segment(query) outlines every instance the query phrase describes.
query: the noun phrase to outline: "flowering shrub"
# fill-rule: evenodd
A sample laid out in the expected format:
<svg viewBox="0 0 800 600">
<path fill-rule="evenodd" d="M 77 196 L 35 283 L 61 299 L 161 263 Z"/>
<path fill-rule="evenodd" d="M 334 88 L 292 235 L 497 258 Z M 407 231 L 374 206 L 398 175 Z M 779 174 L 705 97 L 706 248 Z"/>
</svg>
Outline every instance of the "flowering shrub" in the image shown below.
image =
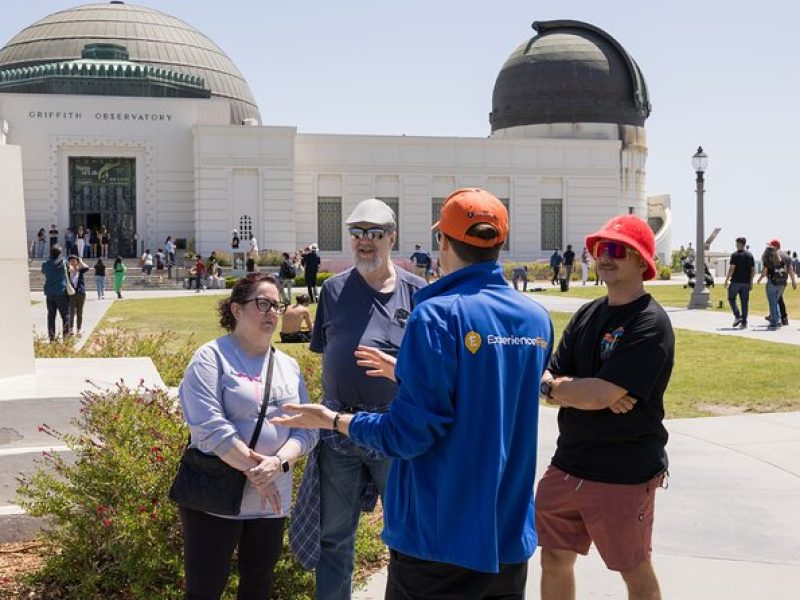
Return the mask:
<svg viewBox="0 0 800 600">
<path fill-rule="evenodd" d="M 188 435 L 178 404 L 164 390 L 139 387 L 133 390 L 120 384 L 109 392 L 89 391 L 84 394 L 78 416 L 72 422 L 77 434 L 62 433 L 45 424 L 39 428 L 69 448 L 72 455 L 45 453 L 36 473 L 20 479 L 18 502 L 30 515 L 47 518 L 48 527 L 42 536 L 46 548 L 44 565 L 30 577 L 32 598 L 95 598 L 127 600 L 150 599 L 169 600 L 183 598 L 182 536 L 176 507 L 166 498 Z M 303 571 L 290 554 L 286 537 L 282 555 L 276 567 L 273 599 L 310 600 L 313 595 L 313 573 Z M 381 518 L 378 512 L 361 520 L 356 540 L 357 556 L 355 579 L 360 581 L 386 561 L 386 550 L 380 540 Z M 321 358 L 300 345 L 283 345 L 284 349 L 298 360 L 313 402 L 321 400 Z M 50 356 L 63 356 L 72 347 L 58 344 L 38 344 L 37 350 Z M 237 578 L 235 560 L 233 574 L 224 598 L 233 599 Z M 305 462 L 301 460 L 294 469 L 295 498 Z M 120 341 L 104 346 L 104 352 L 130 347 Z M 170 368 L 183 372 L 191 354 Z M 151 342 L 139 341 L 133 346 L 142 349 Z"/>
</svg>

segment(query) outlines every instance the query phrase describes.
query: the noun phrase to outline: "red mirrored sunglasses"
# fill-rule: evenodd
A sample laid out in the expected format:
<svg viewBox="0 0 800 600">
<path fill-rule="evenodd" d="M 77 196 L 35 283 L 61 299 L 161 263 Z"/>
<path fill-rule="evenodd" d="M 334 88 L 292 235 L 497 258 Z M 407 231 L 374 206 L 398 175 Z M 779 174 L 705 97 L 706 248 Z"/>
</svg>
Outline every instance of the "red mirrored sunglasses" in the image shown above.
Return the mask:
<svg viewBox="0 0 800 600">
<path fill-rule="evenodd" d="M 626 258 L 628 253 L 639 254 L 636 250 L 619 242 L 601 240 L 596 242 L 595 243 L 592 252 L 592 256 L 596 258 L 600 257 L 604 254 L 607 253 L 611 259 L 622 260 Z"/>
</svg>

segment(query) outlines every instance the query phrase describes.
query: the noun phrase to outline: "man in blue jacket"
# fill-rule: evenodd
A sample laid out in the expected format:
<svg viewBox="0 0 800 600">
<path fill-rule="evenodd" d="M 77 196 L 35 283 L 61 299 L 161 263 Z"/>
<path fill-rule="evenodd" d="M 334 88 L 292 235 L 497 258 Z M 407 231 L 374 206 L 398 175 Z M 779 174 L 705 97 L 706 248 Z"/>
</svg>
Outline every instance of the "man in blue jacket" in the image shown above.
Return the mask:
<svg viewBox="0 0 800 600">
<path fill-rule="evenodd" d="M 529 559 L 538 543 L 534 523 L 533 485 L 535 476 L 538 417 L 538 380 L 550 357 L 554 331 L 546 310 L 507 285 L 497 258 L 508 233 L 508 214 L 501 201 L 480 188 L 453 191 L 443 204 L 440 221 L 434 226 L 440 238 L 441 266 L 448 275 L 415 293 L 415 304 L 397 360 L 398 394 L 388 413 L 337 413 L 323 406 L 284 406 L 293 415 L 272 420 L 288 426 L 332 429 L 360 444 L 395 458 L 390 470 L 385 499 L 383 538 L 391 550 L 386 599 L 448 599 L 523 598 Z M 373 367 L 369 375 L 392 374 L 391 358 L 374 351 L 375 360 L 364 360 L 368 349 L 360 349 L 361 364 Z"/>
<path fill-rule="evenodd" d="M 50 342 L 54 342 L 56 335 L 56 311 L 61 316 L 63 337 L 68 337 L 70 333 L 69 320 L 69 297 L 67 293 L 67 269 L 61 246 L 55 243 L 51 246 L 49 259 L 41 264 L 41 271 L 45 275 L 44 292 L 46 302 L 48 335 Z"/>
</svg>

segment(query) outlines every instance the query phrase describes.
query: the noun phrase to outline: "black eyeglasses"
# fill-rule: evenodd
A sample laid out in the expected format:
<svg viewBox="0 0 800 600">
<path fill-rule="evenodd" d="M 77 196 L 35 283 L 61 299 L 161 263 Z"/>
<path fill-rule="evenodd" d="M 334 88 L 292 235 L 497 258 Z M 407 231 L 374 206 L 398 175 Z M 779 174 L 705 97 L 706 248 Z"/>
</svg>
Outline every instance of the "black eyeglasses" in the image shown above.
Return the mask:
<svg viewBox="0 0 800 600">
<path fill-rule="evenodd" d="M 385 228 L 379 227 L 368 228 L 368 229 L 357 227 L 350 227 L 348 230 L 351 236 L 356 239 L 361 239 L 365 237 L 369 240 L 381 240 L 386 235 L 390 233 L 390 230 Z"/>
<path fill-rule="evenodd" d="M 285 313 L 287 305 L 283 303 L 276 303 L 264 297 L 258 297 L 249 299 L 241 303 L 243 305 L 252 302 L 254 302 L 258 311 L 266 314 L 271 310 L 280 315 Z"/>
</svg>

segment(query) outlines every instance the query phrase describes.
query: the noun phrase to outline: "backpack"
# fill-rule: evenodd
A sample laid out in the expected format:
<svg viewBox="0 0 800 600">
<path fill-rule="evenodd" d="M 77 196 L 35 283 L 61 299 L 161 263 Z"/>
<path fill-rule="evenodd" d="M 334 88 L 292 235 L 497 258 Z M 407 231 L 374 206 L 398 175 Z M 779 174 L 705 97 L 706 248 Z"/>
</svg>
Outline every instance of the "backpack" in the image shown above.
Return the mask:
<svg viewBox="0 0 800 600">
<path fill-rule="evenodd" d="M 292 264 L 287 261 L 283 261 L 281 268 L 281 272 L 280 275 L 282 279 L 293 279 L 297 276 L 296 268 Z"/>
</svg>

